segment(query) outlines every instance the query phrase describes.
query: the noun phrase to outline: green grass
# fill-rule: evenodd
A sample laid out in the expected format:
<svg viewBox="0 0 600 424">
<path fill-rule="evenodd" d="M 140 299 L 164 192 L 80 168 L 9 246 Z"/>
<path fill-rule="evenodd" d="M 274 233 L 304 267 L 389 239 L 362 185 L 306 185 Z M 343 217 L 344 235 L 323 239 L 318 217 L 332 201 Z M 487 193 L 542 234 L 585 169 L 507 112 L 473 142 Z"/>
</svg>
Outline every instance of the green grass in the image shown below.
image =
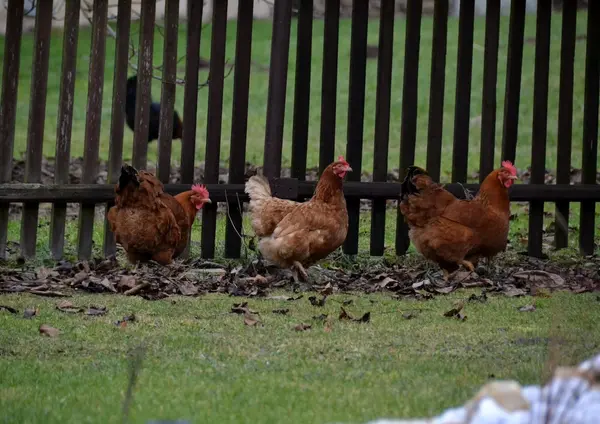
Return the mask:
<svg viewBox="0 0 600 424">
<path fill-rule="evenodd" d="M 101 304 L 110 310 L 103 318 L 61 313 L 54 308 L 59 301 L 24 295 L 4 295 L 0 303 L 18 308 L 39 307 L 39 316 L 29 320 L 1 311 L 0 318 L 0 408 L 3 422 L 118 422 L 121 418 L 121 406 L 128 380 L 128 352 L 143 342 L 148 349 L 135 393 L 131 413 L 132 422 L 142 423 L 150 419 L 188 419 L 194 422 L 237 423 L 318 423 L 339 422 L 358 423 L 381 416 L 413 417 L 439 413 L 444 408 L 461 404 L 490 378 L 515 379 L 524 384 L 541 383 L 549 357 L 549 338 L 556 341 L 561 365 L 575 364 L 595 352 L 600 342 L 600 331 L 596 323 L 600 317 L 595 295 L 554 294 L 552 298 L 492 298 L 485 304 L 466 304 L 466 322 L 442 317 L 456 299 L 468 297 L 466 292 L 425 302 L 397 301 L 381 295 L 333 295 L 322 309 L 311 306 L 306 298 L 293 302 L 250 299 L 250 307 L 260 312 L 265 327 L 244 327 L 242 316 L 227 313 L 235 299 L 217 295 L 150 302 L 141 299 L 106 295 L 77 295 L 71 301 L 77 305 Z M 338 322 L 340 300 L 355 299 L 347 309 L 354 316 L 371 310 L 371 323 Z M 56 339 L 38 335 L 40 324 L 48 324 L 62 331 Z M 311 317 L 324 313 L 334 318 L 331 333 Z M 116 327 L 113 322 L 134 312 L 138 320 L 124 328 Z M 535 302 L 537 310 L 531 313 L 518 312 L 517 307 Z M 296 332 L 291 329 L 300 322 L 314 325 L 310 331 Z M 290 308 L 288 316 L 272 314 L 274 308 Z M 406 321 L 401 314 L 410 311 L 417 317 Z"/>
<path fill-rule="evenodd" d="M 250 87 L 247 160 L 257 164 L 262 164 L 269 73 L 253 66 Z M 423 17 L 422 23 L 418 90 L 416 163 L 425 163 L 431 59 L 432 17 Z M 525 44 L 524 52 L 518 138 L 517 166 L 523 168 L 530 165 L 533 101 L 534 42 Z M 457 19 L 449 18 L 445 98 L 444 103 L 443 180 L 448 180 L 450 168 L 453 137 L 458 26 Z M 405 20 L 396 19 L 395 27 L 390 136 L 389 167 L 398 167 L 400 138 L 405 27 Z M 80 32 L 76 79 L 72 155 L 83 155 L 91 32 L 83 28 Z M 323 57 L 323 22 L 317 19 L 314 23 L 309 134 L 308 167 L 317 165 L 320 121 L 321 72 Z M 561 14 L 553 14 L 549 83 L 547 164 L 552 170 L 556 163 L 558 96 L 560 65 Z M 347 18 L 340 21 L 337 117 L 336 122 L 336 153 L 345 153 L 347 128 L 349 58 L 351 22 Z M 43 154 L 54 156 L 61 66 L 62 32 L 57 30 L 52 33 Z M 26 143 L 33 48 L 33 34 L 26 34 L 22 41 L 20 80 L 15 137 L 15 154 L 18 158 L 26 149 Z M 583 120 L 585 45 L 583 41 L 576 44 L 575 62 L 572 164 L 580 167 Z M 363 170 L 372 170 L 377 62 L 371 59 L 367 64 Z M 475 21 L 471 107 L 470 117 L 475 118 L 481 114 L 485 20 L 479 17 Z M 107 41 L 100 152 L 104 160 L 108 156 L 115 41 L 109 37 Z M 283 156 L 284 165 L 290 165 L 297 25 L 294 19 L 291 32 Z M 498 101 L 496 136 L 497 145 L 496 160 L 500 159 L 508 34 L 508 17 L 502 17 L 497 91 Z M 255 21 L 252 44 L 252 59 L 254 63 L 269 66 L 272 24 L 267 21 Z M 233 89 L 233 80 L 231 76 L 225 80 L 221 144 L 221 159 L 226 160 L 229 154 Z M 196 162 L 204 160 L 208 90 L 201 90 L 199 93 Z M 470 131 L 469 154 L 469 172 L 477 171 L 479 164 L 480 126 L 474 123 Z M 229 21 L 225 57 L 233 61 L 235 50 L 236 21 Z M 368 34 L 369 43 L 378 44 L 378 20 L 370 20 Z M 210 43 L 210 25 L 202 34 L 202 57 L 209 57 Z M 162 36 L 156 32 L 154 61 L 158 66 L 162 61 Z M 132 131 L 125 129 L 124 158 L 130 158 L 132 149 Z M 525 37 L 535 37 L 535 15 L 529 15 L 526 20 Z M 186 24 L 180 25 L 179 56 L 185 53 Z M 577 34 L 585 33 L 586 12 L 579 12 Z M 183 88 L 178 86 L 176 104 L 178 111 L 183 111 Z M 178 163 L 180 156 L 180 142 L 173 143 L 173 160 Z M 153 98 L 158 101 L 160 95 L 160 82 L 153 82 Z M 150 146 L 149 159 L 156 160 L 156 142 Z M 138 43 L 138 24 L 132 26 L 133 42 Z M 178 64 L 179 74 L 184 75 L 184 61 Z M 207 78 L 207 71 L 201 71 L 200 80 Z M 3 57 L 3 43 L 0 39 L 0 57 Z"/>
</svg>

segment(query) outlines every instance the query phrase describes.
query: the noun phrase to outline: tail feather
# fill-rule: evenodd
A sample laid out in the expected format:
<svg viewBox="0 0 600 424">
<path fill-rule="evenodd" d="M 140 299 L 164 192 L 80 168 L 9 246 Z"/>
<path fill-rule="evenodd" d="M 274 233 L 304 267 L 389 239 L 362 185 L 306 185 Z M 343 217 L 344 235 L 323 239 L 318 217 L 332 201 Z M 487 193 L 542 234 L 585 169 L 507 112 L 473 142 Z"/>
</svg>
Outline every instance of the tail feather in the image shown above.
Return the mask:
<svg viewBox="0 0 600 424">
<path fill-rule="evenodd" d="M 245 185 L 245 191 L 249 196 L 251 201 L 263 200 L 272 197 L 270 186 L 268 180 L 263 176 L 256 175 L 249 178 Z"/>
<path fill-rule="evenodd" d="M 127 165 L 123 165 L 121 169 L 121 174 L 119 178 L 118 185 L 118 190 L 122 190 L 132 181 L 136 187 L 139 187 L 138 171 L 131 166 Z"/>
<path fill-rule="evenodd" d="M 427 171 L 419 167 L 413 165 L 407 168 L 406 176 L 401 184 L 400 197 L 401 201 L 406 199 L 409 195 L 418 193 L 419 189 L 415 185 L 413 181 L 414 177 L 418 175 L 428 175 Z"/>
</svg>

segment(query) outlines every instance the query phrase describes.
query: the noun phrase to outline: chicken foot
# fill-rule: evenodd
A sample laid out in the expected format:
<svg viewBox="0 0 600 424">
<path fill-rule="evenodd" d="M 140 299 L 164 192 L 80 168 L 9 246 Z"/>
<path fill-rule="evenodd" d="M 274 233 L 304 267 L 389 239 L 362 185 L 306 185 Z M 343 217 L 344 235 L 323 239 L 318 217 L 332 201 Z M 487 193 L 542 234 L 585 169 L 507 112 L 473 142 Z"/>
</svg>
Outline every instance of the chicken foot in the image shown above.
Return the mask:
<svg viewBox="0 0 600 424">
<path fill-rule="evenodd" d="M 295 260 L 292 266 L 292 270 L 294 281 L 294 282 L 298 283 L 300 281 L 299 276 L 303 282 L 307 282 L 308 280 L 308 275 L 306 271 L 300 262 L 296 261 Z"/>
<path fill-rule="evenodd" d="M 475 270 L 473 263 L 467 260 L 463 260 L 457 263 L 460 265 L 463 265 L 465 268 L 471 272 L 474 272 Z M 448 281 L 450 277 L 454 275 L 458 270 L 456 270 L 450 273 L 446 269 L 442 269 L 443 275 L 443 279 L 446 283 Z"/>
</svg>

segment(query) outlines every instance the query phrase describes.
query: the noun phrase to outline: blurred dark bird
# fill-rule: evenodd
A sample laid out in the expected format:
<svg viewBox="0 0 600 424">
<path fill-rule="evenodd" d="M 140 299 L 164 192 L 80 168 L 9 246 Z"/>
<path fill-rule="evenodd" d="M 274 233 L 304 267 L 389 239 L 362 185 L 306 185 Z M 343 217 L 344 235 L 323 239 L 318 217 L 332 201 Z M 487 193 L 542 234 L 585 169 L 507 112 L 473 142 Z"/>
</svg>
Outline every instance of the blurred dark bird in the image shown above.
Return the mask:
<svg viewBox="0 0 600 424">
<path fill-rule="evenodd" d="M 135 75 L 130 77 L 127 81 L 126 110 L 126 122 L 129 128 L 134 132 L 135 124 L 136 90 L 137 90 L 137 75 Z M 160 103 L 152 102 L 151 99 L 148 138 L 148 143 L 158 139 L 159 135 L 160 109 Z M 182 121 L 178 113 L 174 109 L 173 118 L 173 139 L 182 139 Z"/>
</svg>

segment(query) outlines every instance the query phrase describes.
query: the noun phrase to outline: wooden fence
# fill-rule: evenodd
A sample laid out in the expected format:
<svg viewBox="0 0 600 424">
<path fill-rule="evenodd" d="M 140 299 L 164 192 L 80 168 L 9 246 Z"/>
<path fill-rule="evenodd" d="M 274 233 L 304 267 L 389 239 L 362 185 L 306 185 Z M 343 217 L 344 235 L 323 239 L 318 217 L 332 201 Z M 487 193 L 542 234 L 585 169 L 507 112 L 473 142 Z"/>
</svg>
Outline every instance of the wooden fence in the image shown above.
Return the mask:
<svg viewBox="0 0 600 424">
<path fill-rule="evenodd" d="M 95 204 L 105 203 L 109 208 L 122 163 L 125 99 L 130 41 L 131 0 L 119 0 L 108 174 L 109 185 L 94 184 L 98 168 L 108 0 L 94 0 L 82 184 L 68 185 L 68 181 L 80 0 L 66 0 L 62 70 L 56 148 L 56 172 L 54 185 L 41 185 L 42 148 L 52 11 L 52 0 L 38 1 L 35 26 L 34 52 L 24 184 L 10 184 L 11 177 L 24 0 L 9 0 L 4 56 L 0 122 L 0 257 L 6 252 L 9 203 L 24 203 L 20 246 L 23 257 L 35 256 L 39 202 L 53 203 L 50 246 L 54 258 L 63 256 L 67 202 L 80 203 L 78 254 L 83 260 L 91 257 Z M 430 101 L 426 166 L 435 179 L 440 173 L 448 14 L 448 1 L 435 1 L 431 70 L 419 68 L 422 0 L 408 0 L 406 12 L 405 46 L 393 46 L 394 0 L 382 0 L 379 33 L 373 182 L 360 182 L 360 172 L 350 173 L 345 188 L 351 225 L 343 250 L 350 255 L 358 252 L 359 199 L 372 199 L 371 255 L 383 255 L 387 199 L 398 198 L 399 184 L 386 182 L 390 119 L 401 120 L 400 169 L 414 163 L 417 127 L 417 83 L 419 72 L 431 72 Z M 511 200 L 530 202 L 529 227 L 529 255 L 542 255 L 543 202 L 556 202 L 556 211 L 568 220 L 570 202 L 581 202 L 580 247 L 588 255 L 594 251 L 595 205 L 600 199 L 600 186 L 596 185 L 600 46 L 600 2 L 590 2 L 588 11 L 583 141 L 583 171 L 582 184 L 570 185 L 573 101 L 574 57 L 576 37 L 576 2 L 564 2 L 562 25 L 560 87 L 559 93 L 557 185 L 544 185 L 546 140 L 547 112 L 552 1 L 540 0 L 537 11 L 531 184 L 517 185 L 511 190 Z M 254 1 L 239 1 L 235 61 L 231 141 L 228 184 L 218 184 L 225 61 L 227 0 L 213 1 L 210 70 L 204 180 L 214 201 L 227 202 L 230 213 L 225 237 L 226 257 L 239 257 L 242 242 L 237 234 L 242 222 L 239 200 L 247 200 L 243 192 Z M 263 173 L 271 178 L 276 196 L 293 199 L 311 196 L 315 183 L 304 181 L 306 173 L 313 10 L 312 0 L 299 0 L 293 117 L 292 178 L 280 179 L 284 117 L 292 14 L 292 0 L 276 0 L 274 6 Z M 467 171 L 474 28 L 474 0 L 461 0 L 459 26 L 452 164 L 452 183 L 466 182 Z M 368 0 L 353 0 L 346 158 L 355 170 L 362 169 L 368 12 Z M 496 92 L 500 25 L 500 0 L 487 0 L 481 139 L 480 174 L 482 178 L 495 167 Z M 324 20 L 324 44 L 319 161 L 321 171 L 334 157 L 340 0 L 328 0 Z M 516 155 L 525 23 L 525 1 L 513 1 L 511 5 L 502 146 L 502 159 L 514 160 Z M 139 46 L 136 118 L 132 166 L 145 169 L 147 162 L 149 119 L 145 111 L 149 109 L 155 20 L 155 0 L 142 0 Z M 172 114 L 174 105 L 179 0 L 166 0 L 164 55 L 157 178 L 168 183 L 171 161 Z M 186 191 L 194 176 L 199 56 L 201 25 L 188 25 L 187 36 L 181 172 L 181 184 L 166 184 L 168 193 Z M 393 51 L 404 56 L 402 116 L 390 116 Z M 214 257 L 217 213 L 215 203 L 204 208 L 202 223 L 202 257 Z M 402 216 L 398 213 L 395 249 L 398 254 L 405 253 L 410 243 Z M 189 1 L 188 22 L 201 22 L 203 1 Z M 556 246 L 567 246 L 568 225 L 556 225 Z M 104 254 L 116 252 L 113 236 L 105 225 Z M 447 185 L 457 196 L 465 196 L 461 184 Z"/>
</svg>

